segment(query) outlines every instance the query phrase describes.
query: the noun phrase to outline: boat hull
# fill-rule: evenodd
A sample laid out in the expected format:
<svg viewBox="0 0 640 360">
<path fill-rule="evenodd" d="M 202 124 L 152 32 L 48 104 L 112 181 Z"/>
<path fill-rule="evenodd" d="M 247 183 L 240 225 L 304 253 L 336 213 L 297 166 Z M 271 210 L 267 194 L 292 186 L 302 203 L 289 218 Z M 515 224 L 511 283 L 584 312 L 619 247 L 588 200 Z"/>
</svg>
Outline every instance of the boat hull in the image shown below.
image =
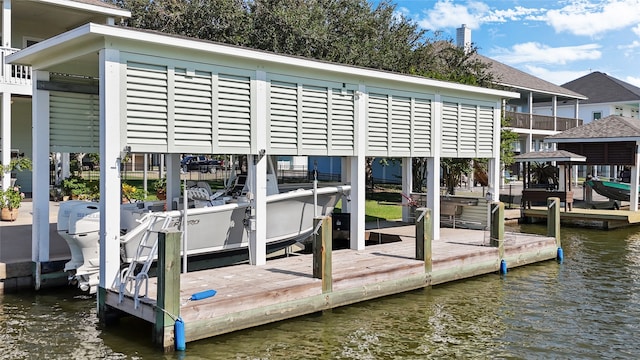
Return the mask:
<svg viewBox="0 0 640 360">
<path fill-rule="evenodd" d="M 312 190 L 300 190 L 269 196 L 267 200 L 267 227 L 266 232 L 267 242 L 274 251 L 282 248 L 274 245 L 281 244 L 283 248 L 293 241 L 304 239 L 311 235 L 313 228 L 313 220 L 315 216 L 331 214 L 341 195 L 348 187 L 319 188 L 317 198 L 317 204 L 314 210 L 314 196 Z M 249 202 L 243 202 L 205 208 L 187 209 L 187 255 L 199 255 L 236 250 L 248 247 L 248 228 L 251 224 Z M 123 235 L 121 243 L 122 260 L 127 263 L 133 261 L 135 255 L 142 236 L 142 231 L 133 231 L 131 236 Z M 172 217 L 170 228 L 175 230 L 182 231 L 183 211 L 161 212 L 157 215 Z"/>
<path fill-rule="evenodd" d="M 597 193 L 612 200 L 624 201 L 629 202 L 630 200 L 630 195 L 631 185 L 627 183 L 613 182 L 609 181 L 597 180 L 589 180 L 585 182 Z"/>
</svg>

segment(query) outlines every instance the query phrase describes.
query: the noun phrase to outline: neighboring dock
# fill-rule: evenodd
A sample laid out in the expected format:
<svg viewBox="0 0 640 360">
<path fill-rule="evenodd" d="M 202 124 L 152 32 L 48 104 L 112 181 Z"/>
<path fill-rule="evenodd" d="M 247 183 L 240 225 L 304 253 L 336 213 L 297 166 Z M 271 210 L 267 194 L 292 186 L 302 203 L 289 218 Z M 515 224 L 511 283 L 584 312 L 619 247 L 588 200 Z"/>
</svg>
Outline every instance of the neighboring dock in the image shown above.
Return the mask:
<svg viewBox="0 0 640 360">
<path fill-rule="evenodd" d="M 167 351 L 174 345 L 174 321 L 179 315 L 184 323 L 184 339 L 189 342 L 230 332 L 376 298 L 484 274 L 497 273 L 505 269 L 557 258 L 559 250 L 559 214 L 554 212 L 549 227 L 552 237 L 504 232 L 504 211 L 504 204 L 492 204 L 495 221 L 490 231 L 441 228 L 441 239 L 433 242 L 423 237 L 431 221 L 428 215 L 416 225 L 398 223 L 386 228 L 370 230 L 370 239 L 376 239 L 378 234 L 382 234 L 381 238 L 398 240 L 369 246 L 360 251 L 346 249 L 333 251 L 326 234 L 330 226 L 324 226 L 314 253 L 271 260 L 264 266 L 237 265 L 229 267 L 179 274 L 179 233 L 171 233 L 161 236 L 160 254 L 172 254 L 159 261 L 160 278 L 150 278 L 147 296 L 137 299 L 128 295 L 122 296 L 115 290 L 106 290 L 104 304 L 99 304 L 103 314 L 113 313 L 113 309 L 136 316 L 154 324 L 156 342 Z M 207 290 L 215 290 L 217 295 L 202 300 L 188 301 L 192 295 Z"/>
</svg>

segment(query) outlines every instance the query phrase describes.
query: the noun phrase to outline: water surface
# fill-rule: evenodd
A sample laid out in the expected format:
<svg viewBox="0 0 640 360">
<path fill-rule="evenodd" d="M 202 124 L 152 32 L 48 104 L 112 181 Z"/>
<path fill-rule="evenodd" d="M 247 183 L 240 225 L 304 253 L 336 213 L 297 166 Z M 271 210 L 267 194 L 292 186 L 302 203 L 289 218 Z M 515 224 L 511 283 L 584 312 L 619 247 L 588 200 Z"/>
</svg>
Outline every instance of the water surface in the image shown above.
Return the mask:
<svg viewBox="0 0 640 360">
<path fill-rule="evenodd" d="M 640 347 L 636 335 L 639 329 L 640 297 L 636 291 L 640 275 L 640 227 L 608 231 L 562 228 L 562 237 L 565 259 L 563 265 L 550 261 L 510 270 L 506 276 L 492 274 L 380 299 L 187 344 L 185 353 L 163 354 L 151 346 L 151 328 L 142 322 L 126 319 L 105 331 L 97 322 L 94 298 L 81 295 L 73 290 L 21 294 L 0 296 L 0 359 L 438 359 L 455 358 L 550 359 L 640 359 Z M 545 233 L 545 227 L 532 225 L 522 228 L 528 232 Z"/>
</svg>

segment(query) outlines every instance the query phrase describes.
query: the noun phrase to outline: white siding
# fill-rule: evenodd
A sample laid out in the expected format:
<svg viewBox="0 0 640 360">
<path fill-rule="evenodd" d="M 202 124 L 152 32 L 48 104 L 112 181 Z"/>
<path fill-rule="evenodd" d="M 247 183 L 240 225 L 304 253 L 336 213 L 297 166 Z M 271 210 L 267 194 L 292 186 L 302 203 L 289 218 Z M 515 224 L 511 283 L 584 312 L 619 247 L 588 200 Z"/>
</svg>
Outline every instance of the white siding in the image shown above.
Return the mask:
<svg viewBox="0 0 640 360">
<path fill-rule="evenodd" d="M 430 156 L 432 140 L 432 98 L 426 97 L 422 94 L 395 91 L 386 89 L 375 89 L 370 91 L 367 112 L 367 155 L 388 157 L 401 156 Z"/>
<path fill-rule="evenodd" d="M 212 143 L 213 136 L 212 121 L 212 74 L 209 72 L 196 72 L 188 74 L 186 69 L 181 69 L 177 68 L 174 72 L 175 73 L 174 88 L 174 144 L 178 146 L 188 146 L 200 148 L 210 148 Z"/>
<path fill-rule="evenodd" d="M 50 94 L 50 145 L 51 151 L 60 152 L 98 152 L 99 148 L 99 99 L 98 95 L 51 91 Z"/>
<path fill-rule="evenodd" d="M 494 113 L 495 109 L 492 105 L 487 104 L 455 101 L 451 101 L 452 99 L 443 100 L 442 121 L 442 156 L 447 157 L 470 158 L 488 158 L 493 156 Z"/>
<path fill-rule="evenodd" d="M 353 155 L 355 134 L 355 96 L 352 86 L 317 80 L 279 76 L 274 75 L 268 82 L 268 114 L 269 124 L 268 129 L 270 153 L 282 155 Z"/>
<path fill-rule="evenodd" d="M 388 96 L 384 94 L 370 93 L 368 99 L 368 105 L 367 110 L 368 114 L 367 119 L 367 155 L 371 155 L 386 156 L 388 152 L 388 148 L 389 136 L 388 132 L 389 120 L 389 100 Z"/>
<path fill-rule="evenodd" d="M 251 78 L 248 76 L 244 76 L 229 74 L 218 74 L 218 80 L 217 95 L 218 97 L 217 116 L 214 116 L 214 121 L 217 126 L 217 147 L 229 153 L 236 153 L 249 152 L 251 141 Z"/>
<path fill-rule="evenodd" d="M 167 67 L 157 65 L 129 62 L 127 66 L 126 77 L 126 132 L 127 144 L 135 150 L 135 145 L 153 145 L 158 146 L 162 149 L 166 149 L 168 142 L 168 82 Z"/>
</svg>

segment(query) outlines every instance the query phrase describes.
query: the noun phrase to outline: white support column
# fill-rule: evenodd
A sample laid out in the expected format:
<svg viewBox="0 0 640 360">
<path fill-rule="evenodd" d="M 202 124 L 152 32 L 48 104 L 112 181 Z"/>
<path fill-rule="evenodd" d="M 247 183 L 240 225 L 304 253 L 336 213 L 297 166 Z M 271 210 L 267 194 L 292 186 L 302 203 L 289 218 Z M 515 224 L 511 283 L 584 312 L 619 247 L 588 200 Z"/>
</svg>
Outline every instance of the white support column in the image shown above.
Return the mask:
<svg viewBox="0 0 640 360">
<path fill-rule="evenodd" d="M 11 92 L 2 92 L 2 107 L 0 117 L 1 128 L 0 133 L 2 140 L 2 158 L 0 161 L 3 164 L 9 164 L 11 157 L 11 145 L 12 141 L 11 132 L 12 125 L 11 108 Z M 7 172 L 5 173 L 0 173 L 0 184 L 3 189 L 8 189 L 10 185 L 11 172 Z"/>
<path fill-rule="evenodd" d="M 252 124 L 255 136 L 254 143 L 256 147 L 254 150 L 258 155 L 248 156 L 249 175 L 251 178 L 251 188 L 253 209 L 250 224 L 251 229 L 249 242 L 250 260 L 251 264 L 260 266 L 266 264 L 267 218 L 267 208 L 266 204 L 267 190 L 267 178 L 268 154 L 266 154 L 267 148 L 267 104 L 268 100 L 267 85 L 267 76 L 265 71 L 260 70 L 256 72 L 254 97 L 256 101 L 255 111 Z"/>
<path fill-rule="evenodd" d="M 436 94 L 434 100 L 433 119 L 431 125 L 432 129 L 431 148 L 432 156 L 427 159 L 427 201 L 426 206 L 431 209 L 433 222 L 431 238 L 434 240 L 440 240 L 440 179 L 441 165 L 442 129 L 441 125 L 442 121 L 442 100 L 440 94 Z"/>
<path fill-rule="evenodd" d="M 403 157 L 402 160 L 402 192 L 408 197 L 410 197 L 413 187 L 413 181 L 412 158 L 410 157 Z M 410 222 L 410 208 L 411 207 L 407 206 L 409 200 L 403 197 L 402 200 L 403 207 L 402 210 L 402 218 L 403 222 Z"/>
<path fill-rule="evenodd" d="M 120 98 L 121 90 L 119 86 L 120 78 L 120 51 L 112 49 L 103 49 L 99 52 L 100 98 L 100 212 L 100 287 L 106 289 L 113 287 L 120 272 L 120 220 L 121 186 L 120 169 L 122 157 L 126 155 L 121 144 L 121 119 Z M 104 299 L 98 299 L 99 303 L 104 303 Z"/>
<path fill-rule="evenodd" d="M 494 114 L 494 122 L 493 145 L 493 157 L 488 160 L 488 181 L 489 189 L 492 193 L 492 201 L 498 201 L 500 188 L 500 153 L 501 119 L 500 112 L 496 111 Z M 501 102 L 496 102 L 496 109 L 501 109 Z"/>
<path fill-rule="evenodd" d="M 62 153 L 62 173 L 61 177 L 64 179 L 69 178 L 71 174 L 70 169 L 70 153 Z"/>
<path fill-rule="evenodd" d="M 249 243 L 250 261 L 251 265 L 266 265 L 266 231 L 267 225 L 266 202 L 266 186 L 267 156 L 248 155 L 247 159 L 248 165 L 248 176 L 251 178 L 249 182 L 249 190 L 251 194 L 251 201 L 252 205 L 251 216 L 249 222 Z"/>
<path fill-rule="evenodd" d="M 554 121 L 554 131 L 557 131 L 557 97 L 555 94 L 552 98 L 552 114 Z M 554 142 L 553 146 L 557 146 Z"/>
<path fill-rule="evenodd" d="M 11 38 L 12 40 L 12 17 L 11 12 L 12 4 L 11 0 L 3 0 L 2 17 L 2 32 L 1 36 L 2 40 L 2 47 L 12 48 Z"/>
<path fill-rule="evenodd" d="M 567 166 L 563 164 L 559 164 L 558 167 L 559 171 L 558 188 L 559 191 L 567 191 L 568 189 L 566 188 L 567 180 Z"/>
<path fill-rule="evenodd" d="M 351 223 L 350 236 L 350 249 L 355 250 L 363 250 L 365 247 L 365 240 L 364 236 L 365 230 L 365 203 L 366 185 L 365 181 L 366 175 L 366 159 L 363 152 L 361 155 L 351 158 L 351 167 L 350 171 L 351 175 L 351 214 L 350 218 Z"/>
<path fill-rule="evenodd" d="M 639 193 L 638 189 L 640 178 L 640 142 L 636 142 L 635 165 L 631 167 L 631 177 L 630 181 L 631 185 L 630 200 L 630 206 L 629 211 L 638 211 L 638 199 Z"/>
<path fill-rule="evenodd" d="M 164 163 L 165 163 L 167 171 L 166 170 L 167 197 L 166 201 L 167 209 L 173 209 L 173 200 L 177 200 L 177 205 L 179 209 L 183 202 L 178 200 L 182 194 L 180 190 L 181 189 L 180 168 L 180 154 L 163 154 Z"/>
<path fill-rule="evenodd" d="M 345 184 L 351 183 L 351 176 L 350 172 L 351 166 L 351 157 L 340 157 L 341 171 L 341 182 Z M 350 199 L 351 199 L 350 195 L 342 195 L 342 207 L 341 209 L 342 213 L 351 213 L 351 203 Z"/>
<path fill-rule="evenodd" d="M 355 135 L 354 156 L 349 158 L 350 166 L 351 201 L 350 208 L 351 212 L 350 219 L 350 249 L 357 250 L 361 250 L 365 248 L 365 204 L 366 184 L 365 180 L 366 176 L 366 127 L 367 101 L 368 97 L 365 85 L 360 85 L 356 93 L 355 110 L 356 114 L 354 128 Z"/>
<path fill-rule="evenodd" d="M 426 207 L 432 210 L 431 211 L 433 224 L 432 229 L 432 240 L 440 240 L 440 172 L 441 160 L 439 156 L 427 158 L 427 198 Z"/>
<path fill-rule="evenodd" d="M 41 263 L 49 261 L 50 246 L 49 231 L 49 119 L 49 92 L 45 90 L 37 90 L 36 83 L 41 80 L 45 81 L 49 80 L 49 72 L 34 71 L 32 75 L 33 83 L 32 114 L 32 135 L 33 139 L 32 152 L 33 171 L 32 182 L 33 219 L 32 226 L 32 261 L 36 264 L 34 277 L 36 291 L 40 288 L 41 282 L 40 275 Z"/>
</svg>

